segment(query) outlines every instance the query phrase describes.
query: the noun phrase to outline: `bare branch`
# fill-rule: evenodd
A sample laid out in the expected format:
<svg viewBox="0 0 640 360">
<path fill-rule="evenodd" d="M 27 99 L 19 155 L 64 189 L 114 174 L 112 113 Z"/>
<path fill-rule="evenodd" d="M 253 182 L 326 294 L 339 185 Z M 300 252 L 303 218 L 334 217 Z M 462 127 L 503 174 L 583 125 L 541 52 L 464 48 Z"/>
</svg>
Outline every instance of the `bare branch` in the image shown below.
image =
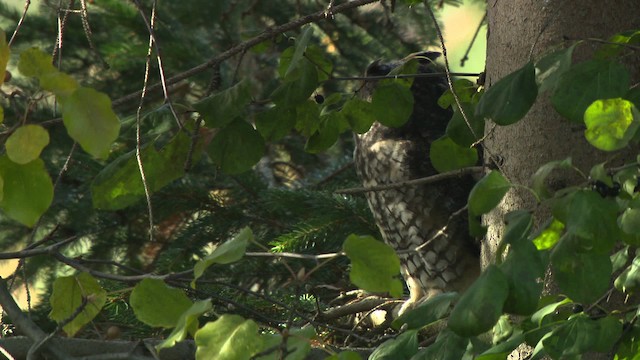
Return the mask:
<svg viewBox="0 0 640 360">
<path fill-rule="evenodd" d="M 480 166 L 475 166 L 447 172 L 434 175 L 422 178 L 399 182 L 368 187 L 363 187 L 339 189 L 334 192 L 336 194 L 355 194 L 364 193 L 372 191 L 378 191 L 401 188 L 411 186 L 430 184 L 446 180 L 452 178 L 475 174 L 480 174 L 484 169 Z"/>
</svg>

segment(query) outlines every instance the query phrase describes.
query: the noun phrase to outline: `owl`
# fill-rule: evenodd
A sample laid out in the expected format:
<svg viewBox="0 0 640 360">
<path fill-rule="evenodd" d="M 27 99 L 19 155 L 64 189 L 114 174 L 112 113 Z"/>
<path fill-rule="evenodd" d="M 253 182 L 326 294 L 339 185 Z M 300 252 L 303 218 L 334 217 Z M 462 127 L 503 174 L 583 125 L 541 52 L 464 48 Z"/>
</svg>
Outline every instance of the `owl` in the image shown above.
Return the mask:
<svg viewBox="0 0 640 360">
<path fill-rule="evenodd" d="M 465 207 L 469 193 L 474 184 L 474 180 L 471 176 L 449 179 L 435 183 L 366 192 L 368 203 L 384 241 L 396 251 L 400 259 L 401 271 L 410 295 L 400 311 L 405 311 L 421 301 L 442 292 L 461 291 L 475 279 L 480 272 L 478 244 L 469 234 L 466 213 L 460 210 Z M 452 113 L 451 109 L 442 109 L 436 102 L 448 87 L 443 77 L 416 77 L 411 86 L 414 102 L 412 113 L 409 120 L 401 127 L 391 128 L 375 122 L 367 132 L 356 136 L 354 158 L 357 173 L 364 187 L 396 183 L 437 174 L 429 159 L 430 144 L 444 134 Z M 434 61 L 440 54 L 436 52 L 427 52 L 412 55 L 419 60 L 418 73 L 432 73 L 441 71 Z M 370 65 L 365 73 L 367 77 L 385 75 L 403 62 L 385 63 L 378 61 Z M 377 80 L 367 80 L 361 91 L 368 98 L 376 85 Z"/>
</svg>

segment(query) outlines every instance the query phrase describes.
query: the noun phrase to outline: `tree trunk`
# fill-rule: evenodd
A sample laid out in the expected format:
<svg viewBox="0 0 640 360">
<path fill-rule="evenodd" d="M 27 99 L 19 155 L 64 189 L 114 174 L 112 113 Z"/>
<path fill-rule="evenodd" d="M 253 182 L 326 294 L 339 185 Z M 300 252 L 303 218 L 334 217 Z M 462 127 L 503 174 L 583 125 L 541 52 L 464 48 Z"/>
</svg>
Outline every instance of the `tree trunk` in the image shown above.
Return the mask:
<svg viewBox="0 0 640 360">
<path fill-rule="evenodd" d="M 571 40 L 592 38 L 607 39 L 613 34 L 626 30 L 640 28 L 640 2 L 636 0 L 619 0 L 611 1 L 593 0 L 576 2 L 568 1 L 511 0 L 507 1 L 489 0 L 487 5 L 489 28 L 487 48 L 486 83 L 488 87 L 506 75 L 520 68 L 530 60 L 538 60 L 541 56 L 566 45 L 567 39 Z M 492 129 L 486 141 L 487 157 L 499 155 L 502 161 L 501 170 L 512 183 L 529 186 L 531 176 L 542 165 L 550 161 L 571 157 L 574 165 L 586 173 L 595 164 L 607 160 L 610 155 L 594 148 L 584 139 L 584 131 L 559 115 L 551 106 L 548 94 L 539 94 L 537 102 L 524 119 L 514 125 Z M 528 191 L 511 190 L 496 210 L 486 216 L 483 222 L 490 227 L 483 248 L 482 260 L 485 267 L 494 257 L 497 243 L 503 232 L 503 215 L 515 209 L 534 209 L 535 201 Z M 551 186 L 562 188 L 580 181 L 574 173 L 555 175 L 551 180 Z M 574 62 L 585 59 L 598 44 L 588 42 L 575 48 Z M 536 226 L 549 217 L 549 209 L 540 209 L 535 212 Z M 631 67 L 633 79 L 638 80 L 638 56 L 631 61 L 636 65 Z M 546 289 L 552 292 L 554 286 L 550 283 Z"/>
</svg>

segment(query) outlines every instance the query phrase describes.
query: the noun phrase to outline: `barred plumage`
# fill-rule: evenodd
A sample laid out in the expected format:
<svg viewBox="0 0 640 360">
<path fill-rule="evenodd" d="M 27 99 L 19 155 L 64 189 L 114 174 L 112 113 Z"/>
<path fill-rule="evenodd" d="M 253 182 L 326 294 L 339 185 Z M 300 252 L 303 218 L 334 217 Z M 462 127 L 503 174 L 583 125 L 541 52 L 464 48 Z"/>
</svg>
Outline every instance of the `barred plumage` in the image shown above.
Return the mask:
<svg viewBox="0 0 640 360">
<path fill-rule="evenodd" d="M 474 180 L 470 177 L 452 179 L 433 184 L 406 187 L 381 191 L 367 192 L 367 199 L 384 240 L 397 251 L 401 261 L 401 270 L 410 292 L 410 298 L 403 309 L 440 292 L 461 290 L 479 274 L 478 248 L 469 235 L 466 214 L 451 217 L 456 212 L 464 207 Z M 452 112 L 441 108 L 437 104 L 438 99 L 446 89 L 446 82 L 441 78 L 417 77 L 411 88 L 414 98 L 413 112 L 408 122 L 400 128 L 390 128 L 375 122 L 367 133 L 356 136 L 356 149 L 354 155 L 357 172 L 365 187 L 399 182 L 436 174 L 429 160 L 430 143 L 443 135 Z M 440 53 L 420 53 L 419 73 L 435 72 L 436 66 L 431 63 Z M 367 69 L 367 76 L 386 75 L 396 64 L 381 64 L 376 62 Z M 362 91 L 369 92 L 375 87 L 375 81 L 368 81 Z M 420 251 L 412 251 L 419 247 Z"/>
</svg>

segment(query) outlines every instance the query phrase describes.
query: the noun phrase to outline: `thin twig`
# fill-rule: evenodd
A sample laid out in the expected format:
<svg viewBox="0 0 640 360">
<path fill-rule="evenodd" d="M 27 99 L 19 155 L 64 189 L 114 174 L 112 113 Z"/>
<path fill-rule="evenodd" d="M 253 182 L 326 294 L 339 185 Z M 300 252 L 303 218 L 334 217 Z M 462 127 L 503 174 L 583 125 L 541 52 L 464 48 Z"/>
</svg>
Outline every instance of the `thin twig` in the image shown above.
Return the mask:
<svg viewBox="0 0 640 360">
<path fill-rule="evenodd" d="M 356 194 L 374 191 L 379 191 L 421 185 L 429 184 L 438 182 L 453 178 L 462 176 L 482 173 L 484 167 L 478 166 L 474 166 L 438 174 L 426 177 L 410 180 L 368 187 L 361 187 L 341 189 L 334 191 L 335 194 Z"/>
<path fill-rule="evenodd" d="M 25 4 L 24 7 L 23 12 L 10 39 L 8 43 L 8 47 L 11 47 L 16 37 L 18 32 L 22 25 L 26 17 L 27 12 L 31 3 L 31 1 L 29 0 L 25 0 Z"/>
<path fill-rule="evenodd" d="M 222 62 L 267 40 L 286 32 L 300 27 L 306 24 L 326 20 L 325 8 L 312 14 L 298 18 L 285 24 L 269 28 L 258 35 L 231 48 L 199 65 L 166 79 L 165 84 L 170 85 L 208 70 L 213 66 Z M 332 8 L 332 14 L 336 14 L 345 12 L 367 4 L 373 3 L 380 0 L 354 0 L 337 5 Z M 120 106 L 140 97 L 142 91 L 138 91 L 122 97 L 113 102 L 114 107 Z M 163 86 L 160 82 L 147 87 L 148 92 L 157 90 Z"/>
<path fill-rule="evenodd" d="M 483 17 L 478 25 L 470 42 L 466 50 L 462 59 L 461 58 L 460 67 L 464 67 L 466 60 L 468 60 L 468 56 L 475 42 L 480 30 L 486 19 L 487 15 L 486 11 Z"/>
</svg>

